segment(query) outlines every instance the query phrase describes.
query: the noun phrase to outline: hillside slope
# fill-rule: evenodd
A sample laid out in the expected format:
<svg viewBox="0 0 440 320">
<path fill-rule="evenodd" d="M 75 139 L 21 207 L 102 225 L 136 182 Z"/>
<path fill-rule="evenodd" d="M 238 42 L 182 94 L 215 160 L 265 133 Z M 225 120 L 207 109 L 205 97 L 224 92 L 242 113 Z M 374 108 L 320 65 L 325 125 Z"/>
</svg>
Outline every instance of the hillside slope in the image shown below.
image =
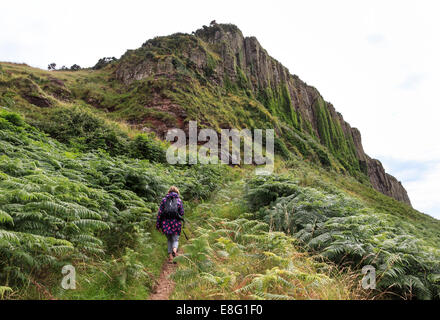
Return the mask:
<svg viewBox="0 0 440 320">
<path fill-rule="evenodd" d="M 196 31 L 192 36 L 180 34 L 149 40 L 139 49 L 127 52 L 118 64 L 115 74 L 117 79 L 129 84 L 136 80 L 161 77 L 173 77 L 187 74 L 190 70 L 216 85 L 223 87 L 235 86 L 244 91 L 246 95 L 264 105 L 271 115 L 275 116 L 292 129 L 307 133 L 317 138 L 340 161 L 344 168 L 350 171 L 358 170 L 368 175 L 373 187 L 383 193 L 405 203 L 411 204 L 407 193 L 399 181 L 385 172 L 380 162 L 367 156 L 363 149 L 360 132 L 356 128 L 352 128 L 335 109 L 332 104 L 325 101 L 317 90 L 303 82 L 295 75 L 290 74 L 289 70 L 269 55 L 255 37 L 245 37 L 235 25 L 213 24 Z M 183 109 L 187 108 L 184 102 L 176 105 Z M 283 136 L 283 130 L 279 128 L 279 135 Z M 243 106 L 244 111 L 250 108 Z M 174 112 L 172 107 L 169 112 Z"/>
<path fill-rule="evenodd" d="M 400 298 L 440 299 L 440 222 L 413 209 L 402 184 L 385 172 L 381 164 L 364 153 L 359 131 L 350 127 L 316 89 L 307 85 L 268 55 L 255 38 L 245 38 L 236 26 L 212 24 L 191 34 L 178 34 L 149 40 L 136 50 L 129 50 L 118 60 L 102 60 L 91 69 L 45 71 L 22 64 L 0 63 L 0 253 L 5 259 L 0 260 L 0 296 L 11 298 L 126 299 L 145 299 L 150 293 L 166 255 L 163 237 L 154 230 L 154 221 L 158 202 L 169 184 L 179 185 L 184 199 L 189 222 L 187 229 L 189 241 L 182 239 L 185 251 L 175 276 L 176 286 L 173 298 L 196 299 L 224 298 L 307 299 Z M 255 177 L 251 167 L 167 165 L 165 157 L 167 144 L 162 141 L 168 128 L 187 128 L 189 120 L 197 120 L 200 127 L 221 128 L 275 128 L 275 174 L 268 178 Z M 60 267 L 67 263 L 75 265 L 80 270 L 77 291 L 62 291 Z M 368 292 L 360 289 L 361 267 L 367 263 L 377 267 L 379 289 Z"/>
<path fill-rule="evenodd" d="M 89 105 L 107 113 L 107 117 L 120 121 L 124 120 L 137 129 L 155 132 L 162 139 L 168 129 L 176 127 L 187 129 L 188 120 L 198 120 L 200 125 L 218 130 L 222 128 L 265 128 L 269 126 L 275 129 L 279 138 L 276 142 L 277 153 L 285 155 L 290 153 L 335 169 L 342 173 L 346 172 L 370 184 L 377 190 L 411 206 L 407 192 L 398 180 L 386 173 L 380 161 L 370 158 L 363 150 L 360 132 L 349 125 L 330 103 L 326 102 L 317 90 L 303 82 L 264 50 L 255 37 L 245 37 L 235 25 L 214 24 L 196 31 L 192 35 L 180 34 L 155 38 L 144 43 L 139 49 L 129 50 L 117 61 L 97 64 L 95 70 L 80 71 L 76 75 L 63 71 L 41 74 L 36 78 L 26 76 L 21 70 L 10 68 L 3 76 L 3 85 L 12 88 L 28 104 L 44 108 L 60 104 L 52 99 L 63 102 L 76 102 Z"/>
<path fill-rule="evenodd" d="M 228 166 L 196 166 L 176 168 L 172 166 L 132 158 L 111 156 L 102 151 L 80 152 L 48 137 L 36 128 L 28 125 L 18 114 L 0 110 L 0 254 L 3 258 L 0 262 L 0 296 L 15 299 L 146 299 L 157 281 L 161 265 L 166 259 L 166 238 L 154 230 L 157 204 L 169 184 L 179 185 L 185 203 L 187 219 L 192 224 L 185 229 L 191 238 L 184 253 L 190 255 L 192 246 L 197 246 L 192 258 L 204 256 L 203 248 L 198 248 L 197 226 L 204 226 L 206 209 L 212 193 L 222 188 L 231 194 L 231 188 L 224 182 L 240 180 L 242 175 L 239 171 L 233 172 Z M 366 297 L 355 285 L 350 275 L 340 274 L 334 265 L 321 262 L 291 246 L 293 239 L 280 233 L 273 233 L 264 246 L 250 237 L 260 235 L 268 226 L 257 221 L 247 221 L 247 245 L 253 245 L 256 256 L 266 255 L 269 260 L 258 267 L 261 272 L 277 272 L 278 281 L 284 281 L 285 261 L 295 258 L 294 263 L 304 271 L 285 280 L 303 286 L 307 293 L 301 292 L 284 293 L 287 298 L 327 298 L 342 299 Z M 63 290 L 60 285 L 62 277 L 60 270 L 65 265 L 75 265 L 77 277 L 75 290 Z M 212 241 L 220 242 L 228 236 L 219 228 L 209 234 Z M 237 221 L 212 216 L 211 222 L 236 225 Z M 266 288 L 268 298 L 275 298 L 282 288 Z M 207 269 L 204 274 L 193 274 L 191 281 L 201 281 L 209 274 Z M 214 202 L 212 206 L 233 214 L 232 209 Z M 241 278 L 251 279 L 251 270 L 242 270 Z M 254 296 L 253 289 L 239 294 L 243 298 Z M 234 256 L 246 258 L 245 253 L 236 251 Z M 201 291 L 202 295 L 207 299 L 209 291 Z M 284 257 L 280 262 L 276 257 L 281 253 Z M 197 298 L 189 294 L 185 294 L 186 299 Z M 308 278 L 303 280 L 304 272 L 308 272 Z M 218 270 L 211 270 L 213 278 Z M 223 254 L 218 249 L 214 254 Z M 82 116 L 93 118 L 90 114 Z"/>
</svg>

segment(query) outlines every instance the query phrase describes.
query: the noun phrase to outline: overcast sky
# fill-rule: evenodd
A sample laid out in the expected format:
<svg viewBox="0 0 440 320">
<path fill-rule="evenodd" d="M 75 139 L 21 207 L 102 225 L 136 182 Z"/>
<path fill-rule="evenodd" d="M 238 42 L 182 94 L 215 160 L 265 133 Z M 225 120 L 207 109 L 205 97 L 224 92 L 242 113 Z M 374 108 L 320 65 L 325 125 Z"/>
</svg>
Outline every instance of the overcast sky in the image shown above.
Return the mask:
<svg viewBox="0 0 440 320">
<path fill-rule="evenodd" d="M 32 66 L 47 68 L 47 63 L 56 62 L 58 66 L 77 64 L 83 67 L 93 66 L 99 58 L 106 56 L 120 57 L 127 49 L 135 49 L 145 41 L 155 36 L 181 32 L 189 33 L 214 19 L 219 23 L 235 23 L 246 36 L 256 36 L 269 53 L 305 81 L 319 90 L 326 100 L 331 102 L 351 125 L 360 129 L 365 150 L 370 156 L 380 159 L 388 171 L 402 181 L 415 208 L 440 219 L 440 155 L 438 127 L 440 113 L 438 95 L 440 72 L 439 1 L 309 1 L 205 1 L 81 1 L 31 1 L 15 0 L 1 2 L 0 39 L 0 61 L 24 62 Z"/>
</svg>

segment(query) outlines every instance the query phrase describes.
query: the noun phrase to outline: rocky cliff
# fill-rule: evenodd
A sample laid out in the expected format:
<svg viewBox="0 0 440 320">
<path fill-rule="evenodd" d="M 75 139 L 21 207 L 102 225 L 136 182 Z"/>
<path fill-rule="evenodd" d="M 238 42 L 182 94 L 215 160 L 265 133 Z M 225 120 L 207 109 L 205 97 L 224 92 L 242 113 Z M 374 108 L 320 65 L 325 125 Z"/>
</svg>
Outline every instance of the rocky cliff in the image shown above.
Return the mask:
<svg viewBox="0 0 440 320">
<path fill-rule="evenodd" d="M 368 170 L 368 174 L 370 178 L 371 183 L 374 188 L 384 194 L 394 198 L 397 200 L 412 205 L 406 191 L 400 182 L 394 177 L 386 173 L 380 161 L 376 159 L 372 159 L 367 156 Z"/>
<path fill-rule="evenodd" d="M 209 27 L 205 26 L 190 35 L 177 34 L 169 37 L 156 38 L 148 41 L 138 50 L 130 50 L 121 59 L 115 71 L 115 77 L 128 85 L 137 80 L 164 75 L 171 77 L 178 74 L 186 75 L 183 69 L 192 69 L 198 74 L 203 74 L 211 84 L 222 86 L 232 83 L 236 84 L 265 105 L 271 114 L 279 118 L 296 130 L 306 132 L 314 136 L 350 171 L 357 170 L 367 174 L 374 189 L 410 205 L 410 201 L 406 191 L 399 181 L 386 173 L 380 161 L 368 157 L 363 150 L 360 132 L 356 128 L 352 128 L 335 109 L 331 103 L 325 102 L 318 90 L 304 82 L 268 54 L 255 37 L 245 37 L 235 25 L 211 23 Z"/>
</svg>

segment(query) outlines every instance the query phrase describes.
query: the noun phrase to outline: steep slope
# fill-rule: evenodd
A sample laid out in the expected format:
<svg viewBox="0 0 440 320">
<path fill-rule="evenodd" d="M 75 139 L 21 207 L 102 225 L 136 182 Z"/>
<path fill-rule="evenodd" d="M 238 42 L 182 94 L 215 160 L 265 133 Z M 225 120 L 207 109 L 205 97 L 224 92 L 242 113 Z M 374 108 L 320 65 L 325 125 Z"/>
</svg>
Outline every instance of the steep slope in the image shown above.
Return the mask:
<svg viewBox="0 0 440 320">
<path fill-rule="evenodd" d="M 148 41 L 139 49 L 127 52 L 121 59 L 115 71 L 116 78 L 129 85 L 136 80 L 166 78 L 179 79 L 197 76 L 199 83 L 190 83 L 189 87 L 198 85 L 209 87 L 208 81 L 212 85 L 235 89 L 235 95 L 242 89 L 246 96 L 263 104 L 272 116 L 277 118 L 291 129 L 313 136 L 330 151 L 343 167 L 352 173 L 356 171 L 366 174 L 375 189 L 404 203 L 411 204 L 406 191 L 399 181 L 385 172 L 380 162 L 367 156 L 363 149 L 360 132 L 349 125 L 330 103 L 326 102 L 314 87 L 309 86 L 268 54 L 255 37 L 245 37 L 237 27 L 232 25 L 214 23 L 209 27 L 205 26 L 191 35 L 178 34 L 167 37 L 156 38 Z M 188 110 L 185 99 L 172 103 L 168 100 L 157 97 L 156 101 L 148 105 L 149 108 L 161 108 L 175 114 L 180 119 L 184 120 L 186 113 L 181 110 Z M 278 128 L 279 136 L 285 138 L 285 130 Z"/>
<path fill-rule="evenodd" d="M 408 196 L 406 191 L 400 182 L 394 177 L 386 173 L 380 161 L 376 159 L 371 159 L 370 157 L 366 156 L 368 168 L 368 174 L 373 187 L 377 190 L 388 196 L 392 197 L 397 200 L 409 204 L 411 204 Z"/>
<path fill-rule="evenodd" d="M 268 225 L 254 220 L 234 219 L 245 210 L 240 199 L 243 192 L 242 169 L 233 170 L 226 166 L 189 166 L 177 168 L 173 166 L 133 158 L 112 156 L 102 151 L 92 150 L 84 154 L 53 139 L 31 126 L 19 115 L 0 108 L 0 255 L 6 258 L 0 260 L 0 298 L 20 299 L 145 299 L 150 295 L 158 279 L 160 267 L 166 259 L 166 239 L 155 230 L 157 204 L 170 183 L 180 186 L 185 205 L 185 214 L 191 222 L 190 230 L 186 229 L 192 240 L 185 247 L 185 254 L 201 267 L 195 273 L 186 272 L 194 283 L 201 284 L 208 279 L 220 279 L 213 286 L 218 299 L 232 297 L 245 299 L 255 297 L 270 299 L 347 299 L 368 297 L 355 285 L 356 274 L 339 274 L 335 265 L 325 263 L 293 246 L 294 239 L 281 233 L 268 232 Z M 73 265 L 77 274 L 75 290 L 63 290 L 60 285 L 62 277 L 61 270 L 66 264 Z M 188 299 L 213 297 L 212 289 L 191 291 L 179 280 L 176 294 Z M 238 282 L 229 278 L 229 268 L 223 279 L 219 278 L 217 266 L 232 267 L 225 264 L 229 253 L 234 259 L 233 273 Z M 253 286 L 263 279 L 268 285 L 261 289 Z M 247 261 L 253 268 L 243 268 L 241 261 Z M 230 204 L 224 201 L 232 194 L 235 198 Z M 204 252 L 209 249 L 212 254 L 208 261 L 202 259 L 209 257 Z M 82 114 L 83 118 L 93 118 L 93 114 Z M 207 233 L 202 228 L 216 227 Z M 209 199 L 215 189 L 215 200 Z M 219 217 L 226 213 L 232 218 Z M 210 226 L 208 222 L 215 222 L 215 226 Z M 245 243 L 248 250 L 241 249 Z"/>
<path fill-rule="evenodd" d="M 59 71 L 30 77 L 18 67 L 11 68 L 2 74 L 2 85 L 10 89 L 2 93 L 4 101 L 11 100 L 10 94 L 17 95 L 22 105 L 30 105 L 45 109 L 65 103 L 76 103 L 87 104 L 107 113 L 106 117 L 119 121 L 124 120 L 137 129 L 155 132 L 162 139 L 169 128 L 178 127 L 185 129 L 189 120 L 198 120 L 200 125 L 217 129 L 235 127 L 259 128 L 274 127 L 277 133 L 276 152 L 287 158 L 292 153 L 306 160 L 330 167 L 342 173 L 347 172 L 361 180 L 368 181 L 376 190 L 410 205 L 409 197 L 400 182 L 385 172 L 381 163 L 367 156 L 363 150 L 360 132 L 348 124 L 332 105 L 324 100 L 317 90 L 302 81 L 269 55 L 254 37 L 244 37 L 236 25 L 214 24 L 196 31 L 193 35 L 181 34 L 155 38 L 144 43 L 141 48 L 127 51 L 119 60 L 97 65 L 98 70 L 87 70 L 76 72 Z"/>
<path fill-rule="evenodd" d="M 163 239 L 155 230 L 157 203 L 170 184 L 180 185 L 182 194 L 186 201 L 205 199 L 216 189 L 228 175 L 228 166 L 212 166 L 177 168 L 167 165 L 129 157 L 129 151 L 122 157 L 113 157 L 97 148 L 88 152 L 81 152 L 53 139 L 29 124 L 19 115 L 0 108 L 0 257 L 0 297 L 3 298 L 4 290 L 13 291 L 11 298 L 51 299 L 55 298 L 132 299 L 145 299 L 153 286 L 166 253 Z M 70 291 L 61 289 L 61 268 L 68 264 L 74 265 L 78 276 L 77 290 Z M 94 119 L 93 114 L 82 114 L 82 118 Z M 81 119 L 77 116 L 75 125 L 81 128 Z M 107 126 L 97 121 L 94 126 Z M 121 134 L 113 131 L 110 135 Z"/>
<path fill-rule="evenodd" d="M 339 273 L 335 265 L 322 263 L 321 257 L 313 256 L 298 249 L 298 241 L 280 232 L 273 232 L 270 225 L 253 218 L 251 214 L 245 212 L 249 209 L 243 200 L 245 179 L 230 182 L 217 192 L 210 202 L 197 207 L 188 215 L 192 222 L 197 222 L 197 228 L 192 229 L 192 238 L 184 247 L 184 254 L 177 258 L 179 267 L 173 278 L 176 282 L 176 288 L 172 298 L 179 299 L 291 299 L 297 300 L 310 299 L 342 300 L 349 299 L 368 299 L 368 293 L 357 285 L 357 274 L 349 272 Z M 251 176 L 250 172 L 242 172 L 242 176 Z"/>
<path fill-rule="evenodd" d="M 155 210 L 166 185 L 177 184 L 183 193 L 189 225 L 186 230 L 189 237 L 176 278 L 175 298 L 222 298 L 311 299 L 381 297 L 424 298 L 439 299 L 440 222 L 394 199 L 403 195 L 396 180 L 386 174 L 378 161 L 369 159 L 364 153 L 359 131 L 345 123 L 342 117 L 315 90 L 287 72 L 260 48 L 259 59 L 246 58 L 245 44 L 241 55 L 227 53 L 247 41 L 233 25 L 214 25 L 192 35 L 180 34 L 148 40 L 140 49 L 129 51 L 118 61 L 101 60 L 93 69 L 45 71 L 22 64 L 0 63 L 0 254 L 10 259 L 0 260 L 0 295 L 4 292 L 11 298 L 144 299 L 153 287 L 166 254 L 164 238 L 154 230 Z M 276 158 L 275 175 L 263 178 L 253 176 L 253 167 L 229 168 L 225 166 L 169 166 L 163 158 L 167 145 L 148 132 L 153 131 L 161 137 L 171 127 L 185 128 L 189 120 L 199 120 L 199 125 L 216 128 L 276 128 Z M 66 292 L 60 288 L 60 267 L 67 262 L 78 267 L 78 290 Z M 377 267 L 378 291 L 364 292 L 359 285 L 362 263 L 369 263 Z M 216 32 L 239 35 L 222 41 L 214 39 Z M 270 64 L 266 71 L 254 72 L 257 64 Z"/>
</svg>

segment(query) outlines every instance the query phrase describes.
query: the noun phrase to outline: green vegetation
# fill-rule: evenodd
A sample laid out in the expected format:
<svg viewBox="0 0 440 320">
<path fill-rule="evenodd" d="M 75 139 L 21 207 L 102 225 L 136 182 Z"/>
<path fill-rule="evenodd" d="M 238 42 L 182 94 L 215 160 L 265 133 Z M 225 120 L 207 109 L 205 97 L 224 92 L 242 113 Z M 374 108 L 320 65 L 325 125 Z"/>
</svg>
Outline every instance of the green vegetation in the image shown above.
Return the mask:
<svg viewBox="0 0 440 320">
<path fill-rule="evenodd" d="M 32 124 L 55 139 L 79 151 L 83 152 L 100 149 L 105 151 L 112 155 L 128 155 L 135 158 L 142 159 L 147 159 L 152 161 L 165 163 L 166 159 L 165 150 L 166 145 L 155 138 L 154 134 L 138 134 L 132 139 L 115 123 L 111 123 L 96 115 L 87 109 L 75 106 L 70 108 L 62 107 L 50 110 L 50 112 L 41 114 L 37 119 L 32 121 Z"/>
<path fill-rule="evenodd" d="M 109 64 L 118 60 L 114 57 L 104 57 L 98 60 L 98 61 L 93 68 L 93 69 L 98 70 L 103 68 Z"/>
<path fill-rule="evenodd" d="M 159 91 L 163 97 L 175 102 L 185 110 L 188 119 L 197 120 L 218 130 L 223 127 L 248 128 L 264 128 L 271 127 L 277 129 L 279 141 L 278 148 L 287 159 L 283 144 L 292 152 L 308 160 L 322 164 L 337 171 L 346 171 L 361 181 L 367 182 L 365 168 L 361 168 L 356 156 L 352 135 L 346 136 L 339 123 L 330 116 L 326 103 L 321 98 L 316 101 L 313 107 L 318 118 L 319 139 L 315 134 L 309 122 L 301 117 L 294 105 L 286 82 L 279 86 L 269 85 L 254 92 L 245 72 L 236 64 L 234 80 L 226 73 L 222 79 L 223 87 L 219 87 L 217 81 L 211 81 L 220 59 L 216 53 L 229 48 L 225 45 L 206 43 L 201 39 L 209 39 L 220 26 L 213 26 L 197 31 L 197 37 L 179 33 L 166 37 L 158 37 L 144 43 L 142 47 L 136 50 L 130 50 L 121 57 L 119 69 L 129 68 L 147 60 L 154 66 L 150 77 L 131 83 L 129 89 L 139 97 L 141 92 L 148 91 L 150 97 Z M 142 102 L 135 102 L 136 110 L 133 105 L 127 106 L 119 100 L 119 107 L 125 112 L 114 114 L 121 118 L 127 117 L 133 111 L 133 118 L 155 118 L 168 125 L 172 125 L 165 115 L 157 115 L 155 110 L 138 107 Z M 189 57 L 194 52 L 204 55 L 205 64 L 198 66 Z M 239 32 L 234 25 L 223 25 L 220 27 L 233 32 Z M 135 91 L 133 87 L 143 88 Z M 243 58 L 238 56 L 238 63 Z M 296 134 L 287 133 L 283 131 L 290 131 Z M 316 146 L 320 143 L 326 147 Z M 167 75 L 161 75 L 166 70 Z"/>
<path fill-rule="evenodd" d="M 376 267 L 378 279 L 377 285 L 378 292 L 384 292 L 405 298 L 440 299 L 440 288 L 437 275 L 440 274 L 440 251 L 438 247 L 439 234 L 438 230 L 439 222 L 432 218 L 418 214 L 418 220 L 423 223 L 423 227 L 410 223 L 415 212 L 408 207 L 399 214 L 396 210 L 396 200 L 380 208 L 371 206 L 362 201 L 349 196 L 333 184 L 323 182 L 317 174 L 316 180 L 290 173 L 268 177 L 254 178 L 248 182 L 246 198 L 255 218 L 267 222 L 272 229 L 291 235 L 312 252 L 317 253 L 340 265 L 349 266 L 355 269 L 359 269 L 366 265 L 372 265 Z"/>
<path fill-rule="evenodd" d="M 0 274 L 4 289 L 2 293 L 11 298 L 116 299 L 142 299 L 147 297 L 157 277 L 165 255 L 163 237 L 153 231 L 157 204 L 167 185 L 174 183 L 178 185 L 186 202 L 192 240 L 184 249 L 190 259 L 191 247 L 196 255 L 205 252 L 197 246 L 209 234 L 209 240 L 215 243 L 210 269 L 195 275 L 192 280 L 201 285 L 211 284 L 211 288 L 198 297 L 190 294 L 189 298 L 243 298 L 247 297 L 276 299 L 297 298 L 305 299 L 316 298 L 344 299 L 361 297 L 360 293 L 352 292 L 353 277 L 342 273 L 334 267 L 321 262 L 295 249 L 293 239 L 280 233 L 269 233 L 267 224 L 239 217 L 245 208 L 240 196 L 243 184 L 239 182 L 225 187 L 226 193 L 217 194 L 212 205 L 192 203 L 187 201 L 208 199 L 210 194 L 219 188 L 228 176 L 228 168 L 223 166 L 198 166 L 180 169 L 142 160 L 111 156 L 101 150 L 84 153 L 53 140 L 34 127 L 28 125 L 18 114 L 2 111 L 1 167 L 2 177 L 0 184 L 1 235 L 0 250 L 3 257 Z M 78 275 L 78 290 L 66 291 L 60 288 L 61 275 L 59 271 L 64 264 L 75 264 Z M 214 261 L 222 263 L 225 274 L 219 273 L 212 265 Z M 236 198 L 229 204 L 219 206 L 231 192 Z M 175 277 L 182 277 L 186 264 L 182 262 L 182 270 Z M 74 137 L 65 132 L 66 144 Z M 82 125 L 83 119 L 78 117 L 78 127 Z M 236 172 L 234 179 L 240 178 L 242 173 Z M 213 287 L 213 281 L 222 284 Z M 255 266 L 250 269 L 246 265 Z"/>
<path fill-rule="evenodd" d="M 69 263 L 85 267 L 80 272 L 94 275 L 104 273 L 94 281 L 92 288 L 88 285 L 73 294 L 72 298 L 85 294 L 82 298 L 101 298 L 105 297 L 122 298 L 124 290 L 131 285 L 136 287 L 147 286 L 140 292 L 145 294 L 154 282 L 154 275 L 158 273 L 161 262 L 148 260 L 149 255 L 161 258 L 161 241 L 152 241 L 152 234 L 158 202 L 169 184 L 178 184 L 186 201 L 206 198 L 226 176 L 224 166 L 197 166 L 181 169 L 125 157 L 113 157 L 101 150 L 85 153 L 70 148 L 48 137 L 36 128 L 29 125 L 17 114 L 2 110 L 0 117 L 1 133 L 0 146 L 1 158 L 0 197 L 0 284 L 14 291 L 12 297 L 45 297 L 45 286 L 59 285 L 61 266 Z M 78 118 L 78 126 L 83 123 L 82 118 Z M 149 265 L 153 270 L 144 271 Z M 3 291 L 7 296 L 12 293 Z M 102 292 L 95 292 L 98 287 Z M 142 146 L 143 142 L 136 142 Z"/>
<path fill-rule="evenodd" d="M 258 97 L 258 99 L 264 106 L 270 110 L 272 114 L 276 116 L 292 127 L 298 129 L 301 127 L 300 123 L 301 119 L 296 113 L 291 100 L 290 94 L 285 83 L 280 87 L 273 91 L 270 86 L 261 91 Z"/>
<path fill-rule="evenodd" d="M 245 213 L 246 207 L 242 200 L 243 181 L 239 180 L 226 186 L 221 192 L 217 193 L 211 202 L 202 204 L 196 207 L 188 218 L 191 222 L 192 230 L 192 238 L 184 247 L 184 254 L 175 259 L 179 262 L 179 268 L 174 276 L 177 286 L 172 298 L 179 299 L 347 299 L 360 299 L 367 296 L 357 285 L 356 275 L 348 271 L 342 273 L 333 265 L 323 262 L 321 258 L 308 255 L 297 248 L 295 239 L 279 232 L 271 232 L 268 224 L 253 219 Z"/>
<path fill-rule="evenodd" d="M 243 54 L 234 55 L 224 42 L 205 43 L 221 27 L 214 25 L 197 31 L 197 36 L 178 34 L 148 40 L 140 49 L 130 50 L 119 59 L 103 58 L 91 69 L 44 71 L 21 64 L 0 63 L 0 298 L 79 299 L 146 299 L 156 282 L 166 256 L 165 238 L 154 230 L 158 202 L 170 184 L 180 187 L 186 210 L 188 241 L 183 240 L 184 254 L 177 258 L 179 266 L 174 278 L 177 284 L 172 299 L 358 299 L 371 298 L 440 299 L 440 222 L 373 190 L 366 175 L 366 167 L 358 162 L 353 139 L 333 114 L 332 107 L 320 97 L 314 103 L 311 111 L 317 118 L 316 131 L 296 107 L 286 83 L 259 88 L 243 64 Z M 188 120 L 197 120 L 201 128 L 275 128 L 276 174 L 270 177 L 254 177 L 248 168 L 230 168 L 226 166 L 169 166 L 165 160 L 166 144 L 154 135 L 170 127 L 184 127 Z M 361 266 L 372 264 L 378 269 L 378 290 L 369 293 L 360 289 Z M 66 291 L 60 287 L 61 267 L 73 263 L 78 275 L 78 290 Z M 217 74 L 224 63 L 218 53 L 224 51 L 235 61 L 228 74 Z M 140 64 L 148 64 L 140 77 L 125 78 L 127 70 Z M 233 25 L 221 25 L 223 29 L 233 34 L 240 31 Z"/>
<path fill-rule="evenodd" d="M 74 73 L 59 71 L 54 73 L 31 69 L 25 66 L 4 64 L 9 73 L 3 87 L 0 82 L 0 94 L 4 91 L 3 95 L 13 95 L 14 108 L 22 112 L 30 119 L 37 119 L 33 124 L 39 127 L 41 122 L 46 126 L 45 131 L 57 131 L 57 126 L 48 118 L 56 119 L 53 110 L 47 110 L 31 104 L 24 98 L 22 92 L 9 85 L 30 78 L 43 100 L 60 109 L 57 117 L 62 117 L 64 112 L 72 113 L 68 118 L 73 116 L 71 109 L 81 110 L 83 116 L 91 111 L 102 119 L 115 121 L 118 127 L 124 121 L 122 131 L 127 131 L 127 124 L 133 129 L 154 128 L 159 123 L 167 127 L 175 127 L 188 120 L 197 120 L 201 127 L 208 126 L 217 130 L 227 127 L 240 128 L 275 128 L 277 135 L 277 151 L 287 160 L 292 152 L 306 161 L 317 163 L 339 172 L 347 171 L 358 179 L 368 184 L 365 174 L 360 168 L 354 153 L 354 146 L 351 137 L 345 138 L 339 125 L 328 119 L 337 134 L 336 143 L 322 146 L 311 128 L 311 124 L 300 116 L 294 107 L 286 84 L 274 89 L 268 87 L 255 95 L 250 88 L 250 81 L 242 70 L 236 65 L 236 79 L 232 80 L 225 75 L 222 87 L 211 81 L 212 73 L 220 59 L 210 46 L 199 39 L 183 34 L 176 34 L 169 37 L 161 37 L 150 40 L 137 50 L 130 50 L 116 63 L 112 62 L 98 70 L 81 70 Z M 114 72 L 137 64 L 148 59 L 153 65 L 170 73 L 165 75 L 159 74 L 125 85 L 114 79 Z M 120 143 L 124 144 L 125 136 L 113 133 L 115 124 L 108 123 L 107 127 L 89 133 L 86 144 L 95 145 L 96 139 L 101 148 L 115 154 L 123 152 Z M 206 56 L 206 65 L 198 66 L 187 57 L 195 50 L 203 52 Z M 62 85 L 50 80 L 53 74 L 62 81 Z M 81 140 L 73 143 L 79 146 L 85 143 Z M 172 105 L 171 109 L 162 106 Z M 87 122 L 100 121 L 96 119 Z M 130 136 L 136 133 L 128 132 Z"/>
<path fill-rule="evenodd" d="M 356 153 L 352 136 L 345 136 L 340 124 L 331 117 L 325 101 L 320 96 L 314 103 L 313 107 L 317 115 L 318 129 L 321 143 L 328 148 L 344 167 L 346 169 L 354 176 L 356 176 L 358 172 L 367 173 L 361 170 L 359 163 L 356 157 Z"/>
</svg>

